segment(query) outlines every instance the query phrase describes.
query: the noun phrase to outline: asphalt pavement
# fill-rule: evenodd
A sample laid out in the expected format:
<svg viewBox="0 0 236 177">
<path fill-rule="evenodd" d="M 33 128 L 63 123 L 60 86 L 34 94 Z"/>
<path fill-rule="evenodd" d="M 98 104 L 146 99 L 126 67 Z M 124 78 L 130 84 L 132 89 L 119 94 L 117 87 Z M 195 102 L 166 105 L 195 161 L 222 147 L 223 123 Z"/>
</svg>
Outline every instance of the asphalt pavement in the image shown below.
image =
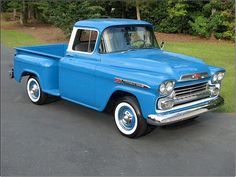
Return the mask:
<svg viewBox="0 0 236 177">
<path fill-rule="evenodd" d="M 38 106 L 31 103 L 26 94 L 25 87 L 25 79 L 20 83 L 9 79 L 7 72 L 12 62 L 13 50 L 2 46 L 1 57 L 1 146 L 2 150 L 1 155 L 2 175 L 8 175 L 21 176 L 25 175 L 34 176 L 66 175 L 87 176 L 101 175 L 110 176 L 124 176 L 129 175 L 142 176 L 163 176 L 167 175 L 176 176 L 235 176 L 235 169 L 234 165 L 235 155 L 235 119 L 236 115 L 232 113 L 207 113 L 192 121 L 188 121 L 171 126 L 159 127 L 149 134 L 138 139 L 129 139 L 122 136 L 116 128 L 112 116 L 94 111 L 76 104 L 61 100 L 46 105 Z"/>
</svg>

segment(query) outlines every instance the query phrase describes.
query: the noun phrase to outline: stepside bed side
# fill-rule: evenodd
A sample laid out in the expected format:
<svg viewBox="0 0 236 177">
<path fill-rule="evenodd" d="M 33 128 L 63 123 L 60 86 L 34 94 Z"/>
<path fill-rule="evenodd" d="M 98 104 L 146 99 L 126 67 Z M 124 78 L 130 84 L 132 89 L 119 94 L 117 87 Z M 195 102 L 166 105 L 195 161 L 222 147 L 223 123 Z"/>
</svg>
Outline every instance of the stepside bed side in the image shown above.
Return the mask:
<svg viewBox="0 0 236 177">
<path fill-rule="evenodd" d="M 42 90 L 46 93 L 53 95 L 58 96 L 60 95 L 59 90 L 59 78 L 58 80 L 59 74 L 58 63 L 63 55 L 66 46 L 62 44 L 58 44 L 60 45 L 49 45 L 32 47 L 28 47 L 16 48 L 16 54 L 14 60 L 14 77 L 16 81 L 20 82 L 23 76 L 32 75 L 33 75 L 37 76 L 41 84 Z M 61 50 L 61 51 L 60 55 L 53 55 L 57 50 Z M 48 52 L 45 51 L 44 48 L 48 48 L 46 47 L 49 46 L 51 50 L 48 50 Z"/>
</svg>

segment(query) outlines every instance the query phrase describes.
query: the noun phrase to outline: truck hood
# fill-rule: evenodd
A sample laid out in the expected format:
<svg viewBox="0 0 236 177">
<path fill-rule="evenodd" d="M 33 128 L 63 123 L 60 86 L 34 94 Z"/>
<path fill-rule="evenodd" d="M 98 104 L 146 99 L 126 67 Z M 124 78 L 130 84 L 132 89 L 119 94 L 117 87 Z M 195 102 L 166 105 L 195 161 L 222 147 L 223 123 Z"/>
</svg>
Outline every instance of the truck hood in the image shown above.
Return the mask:
<svg viewBox="0 0 236 177">
<path fill-rule="evenodd" d="M 103 61 L 111 66 L 136 70 L 139 71 L 143 71 L 150 72 L 157 75 L 159 74 L 168 75 L 171 79 L 180 80 L 181 75 L 202 72 L 206 72 L 210 73 L 209 67 L 203 61 L 196 58 L 180 54 L 169 52 L 164 51 L 159 49 L 138 49 L 140 50 L 135 50 L 122 52 L 118 53 L 113 53 L 102 55 Z"/>
</svg>

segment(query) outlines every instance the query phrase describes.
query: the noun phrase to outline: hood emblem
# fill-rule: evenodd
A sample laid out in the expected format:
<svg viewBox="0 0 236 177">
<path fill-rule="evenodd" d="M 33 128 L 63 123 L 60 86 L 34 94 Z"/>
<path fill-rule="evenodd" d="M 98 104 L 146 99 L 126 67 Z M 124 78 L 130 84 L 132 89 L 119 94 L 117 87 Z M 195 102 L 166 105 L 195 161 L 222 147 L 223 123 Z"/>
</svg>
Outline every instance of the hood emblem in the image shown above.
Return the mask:
<svg viewBox="0 0 236 177">
<path fill-rule="evenodd" d="M 189 74 L 181 76 L 181 80 L 180 78 L 181 81 L 196 80 L 203 79 L 209 77 L 208 73 L 206 72 L 203 72 L 199 73 Z"/>
<path fill-rule="evenodd" d="M 201 79 L 201 74 L 196 73 L 198 74 L 193 74 L 192 77 L 192 79 Z"/>
</svg>

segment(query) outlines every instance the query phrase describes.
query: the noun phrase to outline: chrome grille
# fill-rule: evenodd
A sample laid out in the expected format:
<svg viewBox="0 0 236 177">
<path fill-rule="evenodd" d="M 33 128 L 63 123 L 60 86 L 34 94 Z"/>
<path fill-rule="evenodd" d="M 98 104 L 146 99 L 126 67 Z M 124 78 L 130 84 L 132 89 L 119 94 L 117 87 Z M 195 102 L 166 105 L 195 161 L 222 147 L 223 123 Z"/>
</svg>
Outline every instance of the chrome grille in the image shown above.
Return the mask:
<svg viewBox="0 0 236 177">
<path fill-rule="evenodd" d="M 207 88 L 207 83 L 201 83 L 199 84 L 188 86 L 176 88 L 174 89 L 175 93 L 175 106 L 178 105 L 194 101 L 202 99 L 210 96 L 210 93 Z"/>
</svg>

